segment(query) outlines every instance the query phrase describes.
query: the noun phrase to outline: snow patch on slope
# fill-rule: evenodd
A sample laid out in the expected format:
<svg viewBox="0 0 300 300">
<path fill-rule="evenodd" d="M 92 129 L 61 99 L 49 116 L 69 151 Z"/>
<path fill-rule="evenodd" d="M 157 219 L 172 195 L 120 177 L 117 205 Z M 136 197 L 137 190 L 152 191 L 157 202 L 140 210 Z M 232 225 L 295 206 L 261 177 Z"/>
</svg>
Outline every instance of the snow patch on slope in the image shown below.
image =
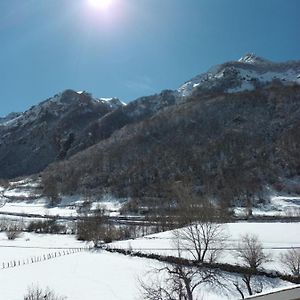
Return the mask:
<svg viewBox="0 0 300 300">
<path fill-rule="evenodd" d="M 271 61 L 267 60 L 264 58 L 257 56 L 253 53 L 248 53 L 246 54 L 237 61 L 239 62 L 251 64 L 255 64 L 260 63 L 260 64 L 265 63 L 271 63 Z"/>
<path fill-rule="evenodd" d="M 104 104 L 108 104 L 112 109 L 116 109 L 120 107 L 127 105 L 121 101 L 117 98 L 114 97 L 110 98 L 105 98 L 101 97 L 103 98 L 93 99 L 97 102 L 100 102 Z"/>
</svg>

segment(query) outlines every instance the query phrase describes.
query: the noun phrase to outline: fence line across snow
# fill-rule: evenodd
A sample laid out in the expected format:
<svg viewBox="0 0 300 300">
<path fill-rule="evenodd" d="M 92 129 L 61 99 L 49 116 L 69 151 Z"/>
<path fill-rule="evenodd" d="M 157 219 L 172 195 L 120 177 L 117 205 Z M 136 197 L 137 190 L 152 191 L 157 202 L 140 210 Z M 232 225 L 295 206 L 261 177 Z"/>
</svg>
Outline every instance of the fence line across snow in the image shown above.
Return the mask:
<svg viewBox="0 0 300 300">
<path fill-rule="evenodd" d="M 0 265 L 0 269 L 6 269 L 18 267 L 41 262 L 52 259 L 58 258 L 64 256 L 73 254 L 85 251 L 89 251 L 90 250 L 89 246 L 84 248 L 65 248 L 64 250 L 60 249 L 57 251 L 50 253 L 43 254 L 26 258 L 22 259 L 16 259 L 6 262 L 2 262 Z"/>
</svg>

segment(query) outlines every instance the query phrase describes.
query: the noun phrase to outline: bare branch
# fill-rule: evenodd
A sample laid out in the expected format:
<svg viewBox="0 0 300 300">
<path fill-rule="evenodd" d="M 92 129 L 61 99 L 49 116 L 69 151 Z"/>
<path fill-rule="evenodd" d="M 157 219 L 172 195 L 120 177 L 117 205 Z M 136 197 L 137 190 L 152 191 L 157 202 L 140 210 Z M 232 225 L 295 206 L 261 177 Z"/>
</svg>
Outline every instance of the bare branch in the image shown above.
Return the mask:
<svg viewBox="0 0 300 300">
<path fill-rule="evenodd" d="M 236 256 L 243 262 L 244 266 L 252 269 L 255 270 L 262 265 L 262 264 L 270 261 L 270 256 L 264 253 L 262 243 L 261 243 L 256 235 L 251 235 L 247 234 L 243 236 L 242 235 L 241 241 L 238 246 L 238 248 L 236 251 Z"/>
<path fill-rule="evenodd" d="M 190 253 L 194 259 L 198 262 L 215 262 L 223 249 L 224 243 L 228 235 L 223 224 L 219 224 L 211 221 L 202 221 L 187 226 L 181 229 L 176 230 L 174 234 L 174 243 L 179 246 L 181 252 L 186 251 Z"/>
<path fill-rule="evenodd" d="M 300 249 L 297 249 L 293 248 L 281 254 L 280 259 L 281 262 L 283 266 L 287 268 L 292 275 L 296 276 L 300 276 Z"/>
</svg>

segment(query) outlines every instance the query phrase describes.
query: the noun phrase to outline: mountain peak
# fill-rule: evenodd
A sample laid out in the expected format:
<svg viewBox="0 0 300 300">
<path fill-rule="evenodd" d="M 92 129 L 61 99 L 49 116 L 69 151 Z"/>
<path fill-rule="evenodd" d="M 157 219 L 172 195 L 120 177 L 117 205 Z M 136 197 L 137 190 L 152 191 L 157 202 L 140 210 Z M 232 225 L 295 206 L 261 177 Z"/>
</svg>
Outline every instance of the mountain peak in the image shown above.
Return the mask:
<svg viewBox="0 0 300 300">
<path fill-rule="evenodd" d="M 263 64 L 270 63 L 270 61 L 262 57 L 258 56 L 254 53 L 247 53 L 237 61 L 250 64 Z"/>
<path fill-rule="evenodd" d="M 299 76 L 300 70 L 300 61 L 277 62 L 273 62 L 267 59 L 260 57 L 253 53 L 248 53 L 236 61 L 231 61 L 212 67 L 205 73 L 196 76 L 182 85 L 178 90 L 179 94 L 183 97 L 189 96 L 196 90 L 204 92 L 223 92 L 232 93 L 255 89 L 259 86 L 261 87 L 270 83 L 274 80 L 280 80 L 285 85 L 293 84 L 300 82 Z"/>
</svg>

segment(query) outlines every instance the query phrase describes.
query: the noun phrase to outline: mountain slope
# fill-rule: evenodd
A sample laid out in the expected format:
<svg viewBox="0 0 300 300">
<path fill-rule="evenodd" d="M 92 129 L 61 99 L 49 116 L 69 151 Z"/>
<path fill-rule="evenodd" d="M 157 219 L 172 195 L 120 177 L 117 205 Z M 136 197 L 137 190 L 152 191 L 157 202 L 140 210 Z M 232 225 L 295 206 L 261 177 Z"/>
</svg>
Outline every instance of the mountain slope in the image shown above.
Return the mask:
<svg viewBox="0 0 300 300">
<path fill-rule="evenodd" d="M 117 103 L 112 103 L 108 101 L 93 99 L 89 94 L 76 92 L 71 90 L 67 90 L 31 108 L 27 111 L 9 118 L 0 124 L 0 177 L 13 177 L 31 174 L 41 171 L 50 163 L 58 159 L 62 159 L 68 156 L 70 151 L 75 148 L 77 144 L 81 143 L 81 134 L 92 121 L 96 120 L 115 109 Z M 117 107 L 122 106 L 120 101 Z M 112 101 L 116 102 L 116 98 Z"/>
<path fill-rule="evenodd" d="M 300 161 L 296 151 L 300 146 L 300 86 L 271 85 L 252 91 L 246 91 L 232 94 L 206 95 L 197 94 L 176 105 L 171 106 L 159 112 L 151 118 L 123 128 L 115 133 L 109 138 L 84 151 L 77 154 L 67 161 L 49 166 L 43 176 L 44 184 L 55 183 L 62 193 L 81 192 L 87 189 L 100 193 L 110 192 L 120 196 L 129 196 L 144 199 L 151 197 L 167 197 L 168 191 L 173 182 L 190 182 L 200 194 L 225 200 L 247 201 L 250 196 L 255 194 L 258 201 L 264 184 L 276 184 L 281 178 L 299 175 L 300 169 Z"/>
<path fill-rule="evenodd" d="M 20 114 L 12 114 L 0 121 L 0 178 L 9 178 L 41 172 L 49 163 L 69 157 L 108 137 L 115 131 L 126 125 L 140 121 L 151 116 L 164 107 L 172 105 L 178 100 L 173 91 L 164 91 L 159 94 L 140 98 L 126 105 L 116 98 L 104 98 L 96 99 L 87 93 L 67 90 L 39 104 Z"/>
<path fill-rule="evenodd" d="M 82 135 L 82 142 L 85 147 L 82 147 L 82 145 L 78 145 L 78 147 L 73 149 L 74 151 L 69 153 L 75 153 L 82 149 L 86 148 L 86 144 L 91 146 L 97 143 L 110 137 L 112 134 L 125 126 L 142 121 L 153 116 L 159 111 L 167 107 L 175 104 L 178 100 L 177 95 L 172 91 L 165 90 L 160 93 L 150 96 L 138 98 L 137 100 L 131 102 L 127 105 L 114 110 L 91 124 L 85 131 L 89 133 Z"/>
</svg>

